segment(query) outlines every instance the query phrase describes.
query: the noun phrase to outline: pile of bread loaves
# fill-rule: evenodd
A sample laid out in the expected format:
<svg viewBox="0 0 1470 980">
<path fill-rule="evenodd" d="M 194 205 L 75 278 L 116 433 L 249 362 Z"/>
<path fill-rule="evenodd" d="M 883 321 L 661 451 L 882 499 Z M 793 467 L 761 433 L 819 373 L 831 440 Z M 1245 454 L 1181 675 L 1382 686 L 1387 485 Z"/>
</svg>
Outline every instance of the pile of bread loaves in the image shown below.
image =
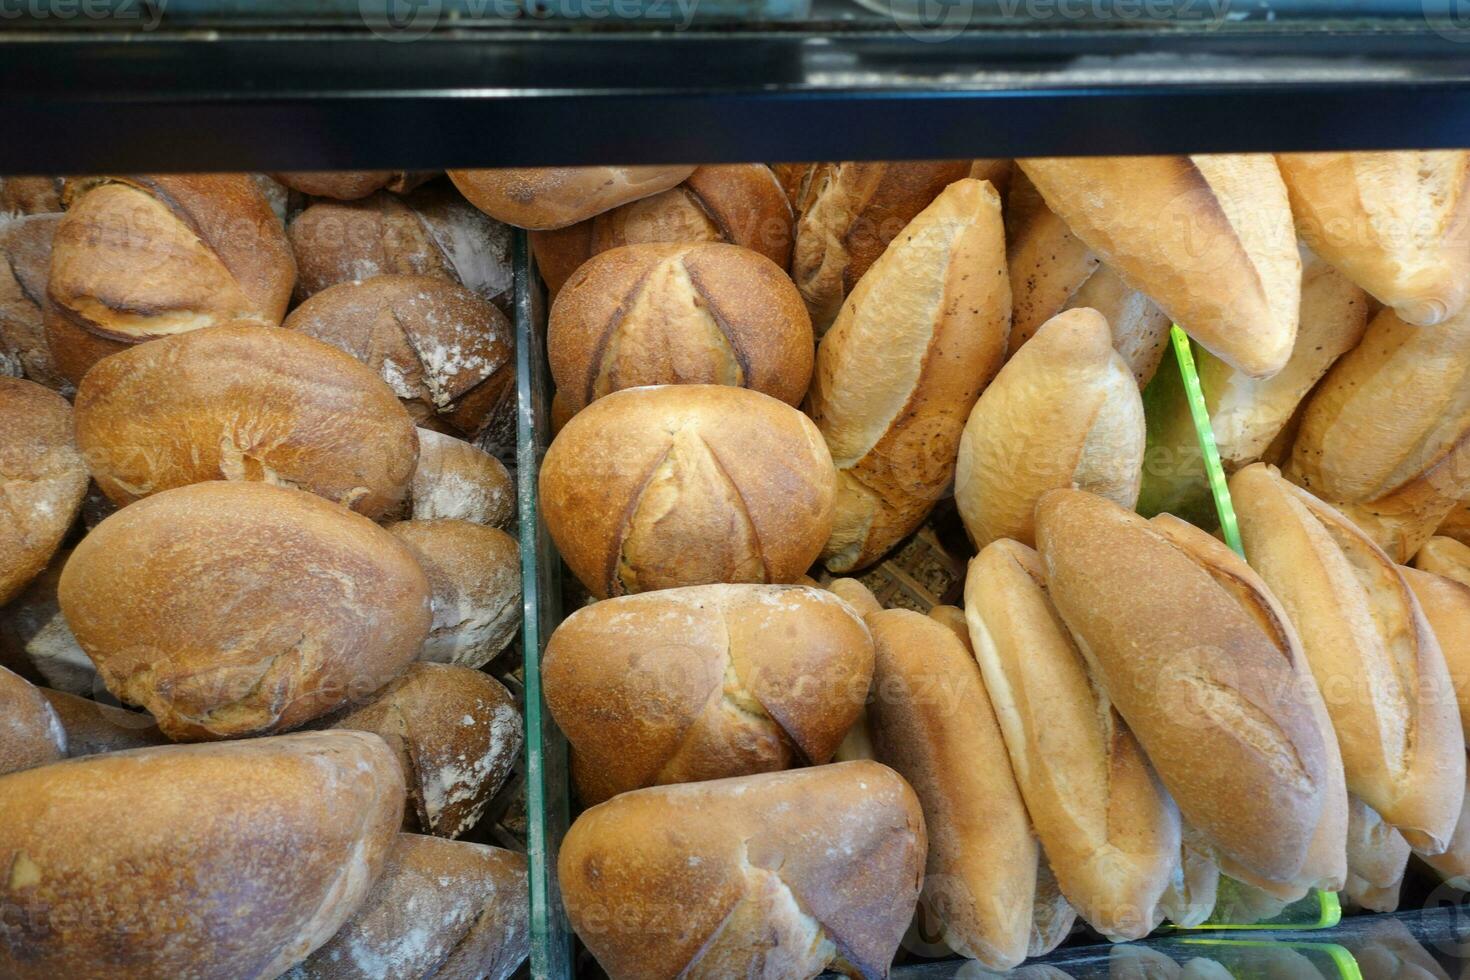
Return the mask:
<svg viewBox="0 0 1470 980">
<path fill-rule="evenodd" d="M 552 636 L 544 659 L 546 701 L 572 746 L 574 783 L 584 805 L 559 854 L 560 889 L 573 927 L 612 977 L 884 975 L 904 937 L 1005 970 L 1058 944 L 1079 918 L 1112 940 L 1208 919 L 1220 894 L 1266 918 L 1313 889 L 1342 890 L 1366 908 L 1392 908 L 1411 851 L 1453 883 L 1470 884 L 1463 707 L 1470 703 L 1470 467 L 1470 153 L 1424 152 L 456 172 L 451 179 L 487 214 L 528 229 L 554 298 L 547 332 L 558 428 L 539 475 L 543 516 L 566 563 L 597 602 L 573 613 Z M 1245 552 L 1139 498 L 1167 499 L 1186 478 L 1173 452 L 1194 439 L 1187 416 L 1144 410 L 1173 322 L 1193 337 Z M 950 492 L 973 548 L 962 609 L 884 610 L 854 578 L 915 531 Z"/>
<path fill-rule="evenodd" d="M 519 759 L 523 726 L 515 694 L 483 669 L 513 644 L 521 619 L 520 552 L 507 527 L 516 507 L 511 477 L 497 457 L 514 425 L 513 336 L 502 310 L 510 230 L 466 204 L 445 180 L 402 195 L 419 177 L 388 173 L 266 176 L 238 174 L 3 180 L 0 191 L 0 425 L 0 967 L 4 978 L 501 979 L 517 971 L 530 949 L 526 857 L 494 845 L 493 803 Z"/>
</svg>

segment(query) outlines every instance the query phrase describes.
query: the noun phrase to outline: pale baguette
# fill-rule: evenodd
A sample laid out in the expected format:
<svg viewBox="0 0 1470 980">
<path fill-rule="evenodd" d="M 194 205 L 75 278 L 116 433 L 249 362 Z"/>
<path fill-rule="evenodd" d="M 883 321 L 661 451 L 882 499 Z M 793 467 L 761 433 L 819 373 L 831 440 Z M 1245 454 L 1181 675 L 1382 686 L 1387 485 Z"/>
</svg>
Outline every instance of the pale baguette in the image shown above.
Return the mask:
<svg viewBox="0 0 1470 980">
<path fill-rule="evenodd" d="M 1462 731 L 1470 743 L 1470 586 L 1446 576 L 1410 567 L 1400 567 L 1401 573 L 1417 599 L 1441 649 L 1458 704 Z"/>
</svg>

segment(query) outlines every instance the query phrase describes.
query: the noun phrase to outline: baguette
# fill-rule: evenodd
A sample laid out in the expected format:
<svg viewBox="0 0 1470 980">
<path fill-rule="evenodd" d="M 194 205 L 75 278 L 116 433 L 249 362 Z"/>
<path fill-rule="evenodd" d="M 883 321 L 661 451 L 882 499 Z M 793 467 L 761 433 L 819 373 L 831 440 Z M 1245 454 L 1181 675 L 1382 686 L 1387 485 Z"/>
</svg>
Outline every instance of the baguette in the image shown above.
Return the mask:
<svg viewBox="0 0 1470 980">
<path fill-rule="evenodd" d="M 1183 844 L 1168 887 L 1160 898 L 1159 909 L 1168 921 L 1182 928 L 1196 928 L 1209 920 L 1215 908 L 1220 876 L 1219 866 L 1210 854 L 1210 848 L 1191 828 L 1181 827 Z"/>
<path fill-rule="evenodd" d="M 448 170 L 449 178 L 469 202 L 491 217 L 517 227 L 534 230 L 561 229 L 620 205 L 672 188 L 692 174 L 693 166 L 589 166 L 463 170 Z"/>
<path fill-rule="evenodd" d="M 1056 877 L 1044 854 L 1039 852 L 1036 888 L 1032 906 L 1032 921 L 1027 951 L 1027 958 L 1043 956 L 1055 950 L 1070 936 L 1076 922 L 1077 914 L 1060 890 Z"/>
<path fill-rule="evenodd" d="M 67 754 L 66 733 L 57 714 L 39 689 L 15 673 L 0 666 L 0 775 L 49 764 L 65 758 Z"/>
<path fill-rule="evenodd" d="M 86 465 L 74 438 L 72 408 L 62 396 L 33 382 L 0 376 L 0 483 L 5 505 L 0 510 L 0 607 L 17 597 L 33 579 L 43 573 L 78 514 L 88 481 Z"/>
<path fill-rule="evenodd" d="M 66 755 L 70 758 L 168 744 L 167 740 L 150 716 L 145 713 L 125 710 L 75 695 L 42 687 L 38 689 L 54 711 L 65 733 Z"/>
<path fill-rule="evenodd" d="M 1470 890 L 1470 787 L 1467 787 L 1467 805 L 1461 812 L 1448 846 L 1438 854 L 1415 853 L 1447 884 L 1462 891 Z"/>
<path fill-rule="evenodd" d="M 1413 567 L 1455 581 L 1470 588 L 1470 547 L 1452 538 L 1435 536 L 1430 538 L 1418 549 L 1413 558 Z"/>
<path fill-rule="evenodd" d="M 1446 576 L 1409 567 L 1401 567 L 1400 572 L 1417 599 L 1442 652 L 1459 708 L 1462 733 L 1470 744 L 1470 586 Z"/>
<path fill-rule="evenodd" d="M 1356 797 L 1349 797 L 1349 829 L 1347 839 L 1348 878 L 1345 890 L 1353 904 L 1377 912 L 1392 912 L 1397 908 L 1400 888 L 1410 854 L 1410 847 L 1399 832 L 1385 822 L 1379 814 Z"/>
</svg>

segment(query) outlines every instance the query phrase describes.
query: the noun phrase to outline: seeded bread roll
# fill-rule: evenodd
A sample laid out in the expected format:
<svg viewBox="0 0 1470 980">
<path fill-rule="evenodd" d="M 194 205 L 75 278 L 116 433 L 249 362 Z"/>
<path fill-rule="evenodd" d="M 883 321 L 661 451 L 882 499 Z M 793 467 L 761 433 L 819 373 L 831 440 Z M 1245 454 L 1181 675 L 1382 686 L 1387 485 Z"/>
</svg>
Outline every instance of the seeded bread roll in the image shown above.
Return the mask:
<svg viewBox="0 0 1470 980">
<path fill-rule="evenodd" d="M 1470 744 L 1470 586 L 1443 575 L 1408 567 L 1400 567 L 1399 571 L 1414 594 L 1442 652 L 1459 707 L 1462 731 Z"/>
<path fill-rule="evenodd" d="M 59 718 L 39 689 L 15 673 L 0 666 L 0 775 L 57 762 L 67 756 L 66 735 Z"/>
<path fill-rule="evenodd" d="M 89 697 L 102 688 L 98 681 L 95 667 L 76 641 L 59 608 L 57 589 L 62 570 L 71 552 L 63 549 L 55 554 L 50 565 L 11 602 L 0 608 L 0 664 L 13 670 L 34 683 Z"/>
<path fill-rule="evenodd" d="M 683 166 L 573 167 L 518 168 L 447 171 L 451 180 L 469 202 L 493 218 L 521 228 L 536 230 L 560 229 L 621 205 L 670 189 L 689 177 L 695 167 Z"/>
<path fill-rule="evenodd" d="M 48 213 L 25 216 L 7 216 L 0 209 L 0 354 L 17 360 L 27 378 L 54 390 L 70 393 L 73 387 L 56 370 L 46 337 L 43 316 L 53 237 L 61 219 L 61 214 Z"/>
<path fill-rule="evenodd" d="M 1377 812 L 1357 798 L 1349 796 L 1349 831 L 1347 839 L 1347 855 L 1349 872 L 1346 890 L 1351 901 L 1358 906 L 1377 912 L 1391 912 L 1397 908 L 1400 888 L 1410 854 L 1410 847 L 1399 832 L 1385 822 Z"/>
<path fill-rule="evenodd" d="M 418 428 L 419 455 L 409 489 L 407 516 L 414 520 L 454 519 L 503 528 L 509 527 L 515 515 L 515 489 L 507 469 L 499 460 L 464 440 L 423 428 Z"/>
<path fill-rule="evenodd" d="M 419 652 L 431 624 L 428 581 L 409 548 L 365 518 L 303 491 L 252 483 L 208 482 L 165 492 L 121 509 L 80 542 L 61 574 L 60 605 L 79 642 L 97 666 L 109 690 L 122 701 L 146 708 L 174 740 L 227 738 L 281 731 L 301 724 L 382 686 L 403 671 Z"/>
<path fill-rule="evenodd" d="M 0 607 L 12 600 L 46 568 L 78 513 L 87 485 L 87 470 L 74 438 L 72 408 L 60 395 L 28 380 L 0 377 L 0 487 L 6 504 L 0 510 Z"/>
<path fill-rule="evenodd" d="M 338 349 L 295 331 L 230 326 L 189 333 L 125 351 L 90 372 L 78 391 L 76 406 L 77 441 L 96 482 L 114 502 L 123 505 L 160 491 L 204 481 L 260 482 L 306 489 L 373 518 L 389 512 L 401 502 L 414 470 L 418 445 L 412 421 L 390 388 L 370 370 Z"/>
<path fill-rule="evenodd" d="M 822 436 L 803 414 L 773 398 L 747 389 L 712 385 L 676 385 L 622 390 L 596 401 L 566 424 L 548 449 L 538 477 L 543 514 L 558 549 L 583 585 L 598 598 L 679 586 L 723 582 L 787 583 L 807 571 L 831 531 L 835 474 Z"/>
<path fill-rule="evenodd" d="M 43 687 L 38 689 L 54 711 L 65 733 L 66 755 L 73 758 L 110 752 L 168 744 L 168 740 L 147 713 L 125 710 L 75 695 Z"/>
<path fill-rule="evenodd" d="M 0 974 L 15 980 L 153 980 L 160 977 L 226 977 L 242 980 L 273 979 L 328 940 L 358 907 L 381 870 L 402 814 L 402 776 L 390 751 L 376 735 L 336 732 L 302 734 L 213 745 L 160 747 L 90 756 L 0 778 L 0 863 L 7 871 L 8 938 L 0 947 Z"/>
<path fill-rule="evenodd" d="M 293 171 L 272 173 L 275 180 L 294 190 L 307 195 L 345 200 L 356 200 L 383 189 L 403 194 L 435 176 L 433 171 L 408 172 L 404 171 Z"/>
</svg>

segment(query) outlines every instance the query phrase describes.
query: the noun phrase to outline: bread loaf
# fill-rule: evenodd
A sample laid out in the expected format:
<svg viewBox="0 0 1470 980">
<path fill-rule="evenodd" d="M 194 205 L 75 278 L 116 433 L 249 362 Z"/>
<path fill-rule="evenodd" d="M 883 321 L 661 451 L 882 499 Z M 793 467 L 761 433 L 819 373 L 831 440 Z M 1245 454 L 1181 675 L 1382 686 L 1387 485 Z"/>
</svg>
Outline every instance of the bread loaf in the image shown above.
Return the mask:
<svg viewBox="0 0 1470 980">
<path fill-rule="evenodd" d="M 76 406 L 77 441 L 95 481 L 120 506 L 166 489 L 207 481 L 249 481 L 306 489 L 374 518 L 399 505 L 416 465 L 417 442 L 412 421 L 388 386 L 349 355 L 296 331 L 230 326 L 184 334 L 120 353 L 90 372 L 78 391 Z"/>
<path fill-rule="evenodd" d="M 604 251 L 578 269 L 558 295 L 551 311 L 547 334 L 547 352 L 561 413 L 570 416 L 597 398 L 619 389 L 655 384 L 724 384 L 755 389 L 794 406 L 800 403 L 811 379 L 813 342 L 810 322 L 799 295 L 782 269 L 756 252 L 728 244 L 641 244 Z"/>
<path fill-rule="evenodd" d="M 418 428 L 419 455 L 409 488 L 406 516 L 417 521 L 444 519 L 465 520 L 494 527 L 507 528 L 514 519 L 516 502 L 515 488 L 506 467 L 497 459 L 465 441 L 427 429 Z"/>
<path fill-rule="evenodd" d="M 0 212 L 0 353 L 17 361 L 29 379 L 52 389 L 69 393 L 72 385 L 57 372 L 46 337 L 43 316 L 53 237 L 61 219 L 61 214 L 51 213 L 11 217 Z"/>
<path fill-rule="evenodd" d="M 530 939 L 526 857 L 522 854 L 484 845 L 399 833 L 388 854 L 382 874 L 351 918 L 325 945 L 281 978 L 288 980 L 508 980 L 529 954 Z"/>
<path fill-rule="evenodd" d="M 151 717 L 145 713 L 125 710 L 75 695 L 43 687 L 38 689 L 54 711 L 65 734 L 66 756 L 74 758 L 108 752 L 162 745 L 169 743 Z"/>
<path fill-rule="evenodd" d="M 430 627 L 429 583 L 409 548 L 368 520 L 309 493 L 261 484 L 210 482 L 168 491 L 119 510 L 79 543 L 61 576 L 59 595 L 62 612 L 110 691 L 122 701 L 148 709 L 171 739 L 190 740 L 264 734 L 292 728 L 382 686 L 402 671 L 418 653 Z"/>
<path fill-rule="evenodd" d="M 558 876 L 570 924 L 611 978 L 618 980 L 680 976 L 711 979 L 738 976 L 814 977 L 830 964 L 864 977 L 884 977 L 913 912 L 923 876 L 926 831 L 918 800 L 899 775 L 874 762 L 856 762 L 792 771 L 633 791 L 583 812 L 568 831 L 558 856 Z"/>
<path fill-rule="evenodd" d="M 1157 780 L 1139 745 L 1088 673 L 1088 668 L 1048 598 L 1039 559 L 1031 549 L 1004 538 L 985 547 L 971 563 L 965 586 L 967 618 L 974 647 L 1025 805 L 1064 896 L 1086 922 L 1111 939 L 1137 939 L 1148 934 L 1157 922 L 1157 907 L 1178 862 L 1181 847 L 1178 809 Z"/>
<path fill-rule="evenodd" d="M 8 667 L 35 683 L 86 696 L 102 689 L 98 682 L 95 667 L 76 641 L 59 608 L 57 589 L 63 567 L 72 552 L 64 550 L 57 552 L 50 565 L 12 601 L 0 609 L 0 664 Z"/>
<path fill-rule="evenodd" d="M 277 172 L 271 175 L 288 188 L 311 196 L 347 200 L 361 199 L 383 188 L 401 194 L 436 176 L 434 172 L 382 171 L 361 171 L 339 170 L 335 171 L 305 171 Z"/>
<path fill-rule="evenodd" d="M 74 438 L 72 408 L 60 395 L 27 380 L 0 377 L 0 483 L 5 505 L 0 510 L 0 607 L 19 595 L 26 585 L 45 569 L 77 515 L 87 484 L 87 470 Z"/>
<path fill-rule="evenodd" d="M 48 342 L 58 372 L 74 384 L 99 359 L 134 344 L 223 324 L 277 326 L 286 312 L 295 276 L 295 266 L 283 228 L 256 184 L 244 173 L 86 178 L 68 183 L 68 210 L 56 229 L 52 250 L 45 321 Z"/>
<path fill-rule="evenodd" d="M 63 211 L 62 194 L 65 178 L 58 176 L 0 176 L 0 213 L 29 214 Z"/>
<path fill-rule="evenodd" d="M 0 775 L 56 762 L 66 757 L 67 751 L 66 735 L 59 718 L 39 689 L 15 673 L 0 666 Z"/>
<path fill-rule="evenodd" d="M 1391 912 L 1397 908 L 1400 888 L 1410 854 L 1409 846 L 1400 833 L 1384 821 L 1378 813 L 1358 798 L 1349 796 L 1349 829 L 1347 840 L 1348 877 L 1346 891 L 1351 901 L 1358 906 L 1378 912 Z"/>
<path fill-rule="evenodd" d="M 1422 860 L 1449 886 L 1461 890 L 1470 890 L 1470 786 L 1467 786 L 1467 800 L 1448 844 L 1444 850 L 1436 854 L 1428 854 L 1421 851 L 1415 853 Z M 1404 852 L 1408 851 L 1408 845 L 1404 844 Z"/>
<path fill-rule="evenodd" d="M 234 980 L 271 980 L 329 939 L 358 906 L 379 874 L 402 815 L 402 778 L 392 754 L 378 737 L 355 732 L 303 734 L 214 745 L 147 748 L 77 759 L 0 778 L 0 867 L 7 868 L 7 940 L 0 944 L 0 974 L 15 980 L 154 980 L 161 977 L 228 977 Z"/>
<path fill-rule="evenodd" d="M 837 507 L 832 535 L 822 554 L 828 569 L 840 573 L 871 564 L 919 526 L 951 481 L 960 434 L 975 399 L 997 371 L 1003 359 L 1010 309 L 999 198 L 989 184 L 965 179 L 950 185 L 905 228 L 859 282 L 818 349 L 808 409 L 828 444 L 838 471 Z"/>
<path fill-rule="evenodd" d="M 1445 537 L 1435 536 L 1429 538 L 1417 551 L 1413 558 L 1413 565 L 1417 569 L 1450 579 L 1470 588 L 1470 547 L 1456 540 Z"/>
<path fill-rule="evenodd" d="M 1274 160 L 1267 154 L 1185 156 L 1034 158 L 1017 161 L 1049 206 L 1088 248 L 1132 286 L 1152 298 L 1169 317 L 1227 363 L 1253 377 L 1268 377 L 1284 367 L 1296 337 L 1300 271 L 1286 190 Z"/>
<path fill-rule="evenodd" d="M 672 188 L 688 177 L 695 168 L 686 166 L 586 166 L 447 171 L 451 180 L 470 203 L 492 217 L 523 229 L 545 230 L 565 227 L 626 203 Z"/>
<path fill-rule="evenodd" d="M 1459 708 L 1462 732 L 1470 744 L 1470 586 L 1443 575 L 1402 566 L 1400 572 L 1413 593 L 1440 647 Z"/>
<path fill-rule="evenodd" d="M 546 703 L 573 748 L 573 774 L 580 799 L 590 806 L 625 791 L 653 785 L 716 779 L 829 762 L 846 732 L 862 712 L 873 670 L 873 643 L 857 612 L 828 592 L 803 586 L 753 585 L 705 585 L 616 598 L 582 608 L 563 621 L 547 643 L 542 666 Z"/>
<path fill-rule="evenodd" d="M 806 572 L 831 531 L 835 475 L 821 434 L 803 414 L 769 396 L 739 388 L 711 385 L 678 385 L 622 390 L 594 402 L 563 428 L 547 451 L 539 475 L 540 498 L 547 527 L 570 568 L 594 596 L 605 597 L 677 586 L 723 582 L 785 583 Z"/>
<path fill-rule="evenodd" d="M 1131 509 L 1138 499 L 1145 444 L 1144 409 L 1133 374 L 1112 347 L 1107 322 L 1095 311 L 1084 309 L 1061 314 L 1051 320 L 1008 362 L 976 403 L 960 437 L 955 479 L 955 500 L 969 536 L 978 549 L 1004 537 L 1034 543 L 1036 501 L 1048 490 L 1069 487 L 1090 491 Z"/>
</svg>

